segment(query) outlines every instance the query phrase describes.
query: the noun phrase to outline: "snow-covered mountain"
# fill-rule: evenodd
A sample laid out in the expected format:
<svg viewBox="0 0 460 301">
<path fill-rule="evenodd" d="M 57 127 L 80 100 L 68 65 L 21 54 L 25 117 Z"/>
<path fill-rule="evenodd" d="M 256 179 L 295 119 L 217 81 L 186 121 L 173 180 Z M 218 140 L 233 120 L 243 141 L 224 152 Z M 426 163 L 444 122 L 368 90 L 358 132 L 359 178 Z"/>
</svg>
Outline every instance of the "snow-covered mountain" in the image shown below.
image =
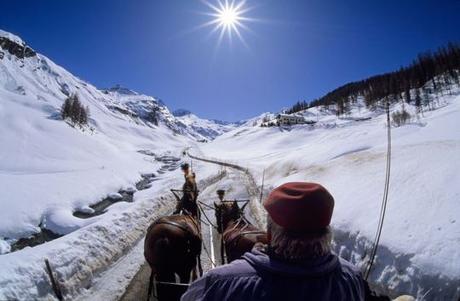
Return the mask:
<svg viewBox="0 0 460 301">
<path fill-rule="evenodd" d="M 177 109 L 173 113 L 177 120 L 187 128 L 193 130 L 193 132 L 198 133 L 209 140 L 215 139 L 217 136 L 221 135 L 226 132 L 232 130 L 241 125 L 241 123 L 234 123 L 215 120 L 204 119 L 200 118 L 191 112 L 187 110 L 183 109 Z"/>
<path fill-rule="evenodd" d="M 139 151 L 147 149 L 158 154 L 183 148 L 202 136 L 180 125 L 164 104 L 152 97 L 121 89 L 100 90 L 88 83 L 76 77 L 44 56 L 34 51 L 17 36 L 1 31 L 0 37 L 0 189 L 3 193 L 2 200 L 7 200 L 12 204 L 1 210 L 0 219 L 0 246 L 3 239 L 14 239 L 40 232 L 39 225 L 46 216 L 49 226 L 54 225 L 56 232 L 67 233 L 89 222 L 72 217 L 73 211 L 125 186 L 136 182 L 142 173 L 152 172 L 160 162 L 148 161 Z M 60 118 L 60 109 L 65 99 L 73 93 L 77 95 L 84 106 L 90 109 L 89 127 L 75 128 Z M 152 108 L 156 108 L 157 126 L 150 120 L 148 115 Z"/>
<path fill-rule="evenodd" d="M 18 37 L 10 33 L 2 31 L 0 35 L 0 44 L 2 49 L 0 55 L 2 59 L 0 84 L 6 90 L 13 93 L 32 96 L 41 101 L 52 102 L 56 115 L 61 104 L 65 98 L 74 93 L 79 95 L 84 105 L 89 105 L 90 109 L 94 106 L 112 116 L 116 116 L 127 121 L 154 128 L 158 126 L 164 126 L 168 128 L 174 133 L 198 140 L 212 140 L 218 135 L 229 130 L 229 125 L 202 119 L 194 115 L 193 122 L 184 118 L 176 118 L 161 100 L 154 97 L 141 94 L 119 85 L 112 88 L 99 90 L 90 84 L 77 78 L 42 55 L 37 53 Z"/>
<path fill-rule="evenodd" d="M 150 96 L 143 95 L 124 87 L 118 85 L 114 87 L 100 90 L 105 94 L 109 96 L 115 101 L 107 106 L 110 110 L 121 113 L 128 116 L 134 120 L 144 123 L 148 126 L 153 126 L 161 123 L 168 127 L 175 133 L 189 137 L 201 142 L 213 140 L 219 135 L 233 129 L 240 124 L 236 123 L 228 123 L 205 119 L 199 117 L 186 110 L 177 110 L 171 113 L 169 109 L 161 99 Z"/>
<path fill-rule="evenodd" d="M 3 192 L 2 198 L 10 200 L 13 205 L 3 209 L 0 216 L 0 244 L 2 251 L 7 251 L 7 245 L 2 243 L 3 239 L 14 239 L 40 232 L 39 224 L 47 217 L 48 225 L 54 224 L 54 231 L 66 233 L 84 225 L 88 221 L 72 218 L 72 211 L 97 200 L 112 192 L 138 180 L 141 173 L 150 173 L 160 163 L 145 155 L 153 153 L 157 156 L 166 152 L 178 151 L 198 141 L 210 140 L 231 128 L 231 125 L 220 124 L 193 116 L 193 123 L 190 117 L 175 117 L 160 99 L 142 94 L 120 86 L 107 89 L 99 89 L 73 75 L 30 47 L 20 38 L 8 32 L 0 31 L 0 146 L 0 188 Z M 64 100 L 75 93 L 83 105 L 90 110 L 89 125 L 82 128 L 75 127 L 61 119 L 60 112 Z M 63 220 L 62 214 L 71 217 Z M 27 207 L 31 209 L 26 212 L 22 211 Z M 34 201 L 38 195 L 41 201 Z M 23 216 L 17 221 L 16 216 Z M 139 153 L 145 150 L 150 152 Z"/>
</svg>

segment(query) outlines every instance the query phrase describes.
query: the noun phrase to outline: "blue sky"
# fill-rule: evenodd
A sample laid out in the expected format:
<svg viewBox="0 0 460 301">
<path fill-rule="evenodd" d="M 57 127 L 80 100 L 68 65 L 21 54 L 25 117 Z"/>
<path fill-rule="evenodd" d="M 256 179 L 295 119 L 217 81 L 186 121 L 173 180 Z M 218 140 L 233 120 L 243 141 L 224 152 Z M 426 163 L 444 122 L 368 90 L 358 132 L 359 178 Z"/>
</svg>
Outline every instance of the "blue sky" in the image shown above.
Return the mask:
<svg viewBox="0 0 460 301">
<path fill-rule="evenodd" d="M 110 87 L 117 83 L 143 93 L 159 97 L 172 109 L 187 108 L 202 117 L 226 120 L 237 120 L 252 117 L 266 111 L 277 111 L 300 100 L 312 100 L 345 83 L 379 73 L 393 70 L 409 63 L 419 52 L 436 48 L 450 41 L 460 41 L 460 0 L 417 1 L 399 0 L 377 1 L 273 0 L 247 1 L 246 6 L 253 8 L 244 15 L 259 21 L 245 23 L 251 31 L 241 31 L 248 47 L 236 39 L 226 39 L 217 47 L 218 34 L 210 35 L 211 27 L 195 30 L 191 30 L 213 18 L 201 13 L 211 11 L 203 2 L 196 0 L 130 0 L 41 0 L 33 1 L 2 1 L 2 14 L 0 28 L 18 34 L 34 48 L 75 74 L 99 87 Z"/>
</svg>

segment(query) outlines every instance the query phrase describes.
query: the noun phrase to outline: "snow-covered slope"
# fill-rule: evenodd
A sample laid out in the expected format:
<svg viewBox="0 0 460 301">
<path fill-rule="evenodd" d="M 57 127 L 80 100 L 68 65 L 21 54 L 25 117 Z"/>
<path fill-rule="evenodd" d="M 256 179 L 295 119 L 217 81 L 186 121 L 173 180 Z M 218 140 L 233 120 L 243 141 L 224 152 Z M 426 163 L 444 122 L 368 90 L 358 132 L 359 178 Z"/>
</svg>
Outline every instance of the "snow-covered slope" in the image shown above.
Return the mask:
<svg viewBox="0 0 460 301">
<path fill-rule="evenodd" d="M 196 133 L 202 135 L 204 140 L 213 140 L 218 136 L 224 133 L 234 129 L 240 125 L 240 123 L 233 123 L 220 121 L 216 120 L 212 120 L 204 119 L 200 118 L 189 111 L 182 109 L 180 109 L 173 112 L 173 113 L 177 120 L 181 123 L 187 128 L 192 130 Z"/>
<path fill-rule="evenodd" d="M 460 195 L 460 96 L 445 96 L 439 100 L 436 110 L 424 112 L 419 121 L 415 116 L 409 124 L 392 128 L 392 162 L 389 198 L 385 222 L 375 265 L 371 274 L 372 282 L 387 291 L 394 293 L 409 293 L 420 297 L 424 295 L 429 300 L 451 300 L 460 296 L 458 285 L 460 278 L 460 229 L 459 225 L 460 207 L 458 202 Z M 376 230 L 384 185 L 386 150 L 385 110 L 370 111 L 357 104 L 346 118 L 338 118 L 333 111 L 312 108 L 302 113 L 317 122 L 315 125 L 301 125 L 290 127 L 261 127 L 249 125 L 224 134 L 200 149 L 205 156 L 221 159 L 247 167 L 254 174 L 256 179 L 261 179 L 265 169 L 265 187 L 274 187 L 288 181 L 313 181 L 321 183 L 330 190 L 336 200 L 333 221 L 337 241 L 336 252 L 360 265 L 365 265 Z M 415 108 L 406 104 L 406 109 L 415 115 Z M 394 105 L 391 110 L 401 110 L 400 105 Z"/>
<path fill-rule="evenodd" d="M 0 31 L 0 192 L 0 299 L 53 299 L 52 291 L 43 268 L 43 258 L 49 258 L 59 276 L 65 280 L 65 294 L 72 296 L 91 284 L 94 278 L 127 252 L 137 243 L 153 218 L 166 212 L 173 204 L 172 200 L 162 199 L 168 188 L 180 186 L 181 174 L 177 170 L 179 157 L 184 147 L 191 145 L 204 136 L 182 125 L 160 100 L 118 87 L 111 89 L 101 90 L 78 78 L 27 46 L 19 37 Z M 90 110 L 89 125 L 83 127 L 73 126 L 60 118 L 60 109 L 65 99 L 72 94 L 77 94 L 82 104 Z M 111 205 L 105 213 L 87 218 L 76 216 L 75 212 L 90 214 L 97 210 L 88 206 L 109 197 L 119 198 L 119 190 L 130 191 L 132 200 Z M 64 237 L 34 247 L 12 252 L 10 248 L 25 238 L 46 236 L 49 230 Z M 152 178 L 143 174 L 156 174 L 152 187 L 142 184 L 144 190 L 138 192 L 135 184 L 142 179 Z M 150 118 L 153 111 L 156 122 Z"/>
<path fill-rule="evenodd" d="M 75 295 L 92 282 L 94 277 L 127 252 L 138 242 L 151 220 L 172 206 L 172 200 L 162 199 L 169 188 L 180 186 L 181 174 L 177 169 L 183 148 L 195 144 L 197 140 L 210 140 L 227 129 L 228 125 L 202 121 L 194 115 L 194 127 L 174 116 L 160 99 L 138 93 L 120 86 L 108 89 L 99 89 L 76 77 L 44 56 L 36 52 L 17 36 L 0 30 L 0 192 L 0 299 L 51 299 L 52 293 L 42 266 L 44 257 L 50 258 L 57 272 L 66 280 L 67 295 Z M 60 110 L 65 98 L 75 93 L 84 107 L 90 110 L 89 124 L 83 127 L 75 126 L 61 119 Z M 113 204 L 102 214 L 86 218 L 75 214 L 92 214 L 96 209 L 89 206 L 110 198 L 118 198 L 120 190 L 131 193 L 131 201 Z M 65 236 L 35 247 L 14 252 L 10 249 L 22 241 L 40 240 L 49 235 L 47 231 Z M 143 179 L 152 179 L 144 174 L 156 174 L 151 187 L 143 183 L 143 191 L 137 191 L 136 184 Z"/>
<path fill-rule="evenodd" d="M 72 216 L 73 211 L 98 201 L 108 194 L 133 185 L 140 178 L 140 174 L 154 171 L 161 163 L 147 159 L 139 150 L 149 149 L 158 154 L 181 149 L 193 141 L 195 136 L 202 137 L 188 129 L 182 129 L 164 104 L 152 97 L 113 90 L 100 90 L 74 76 L 41 54 L 35 54 L 23 58 L 18 56 L 18 47 L 26 45 L 19 38 L 1 31 L 2 45 L 6 45 L 6 37 L 9 47 L 0 49 L 0 188 L 2 192 L 0 218 L 0 239 L 6 252 L 8 248 L 3 240 L 11 241 L 40 231 L 39 224 L 46 220 L 46 226 L 56 232 L 65 234 L 92 222 L 92 219 L 82 220 Z M 77 94 L 82 104 L 90 109 L 89 127 L 74 128 L 60 118 L 60 108 L 65 98 L 72 93 Z M 157 106 L 158 125 L 154 125 L 148 118 L 148 111 Z"/>
<path fill-rule="evenodd" d="M 242 128 L 243 127 L 254 127 L 259 126 L 264 123 L 275 118 L 277 114 L 268 112 L 266 112 L 257 116 L 240 122 Z"/>
</svg>

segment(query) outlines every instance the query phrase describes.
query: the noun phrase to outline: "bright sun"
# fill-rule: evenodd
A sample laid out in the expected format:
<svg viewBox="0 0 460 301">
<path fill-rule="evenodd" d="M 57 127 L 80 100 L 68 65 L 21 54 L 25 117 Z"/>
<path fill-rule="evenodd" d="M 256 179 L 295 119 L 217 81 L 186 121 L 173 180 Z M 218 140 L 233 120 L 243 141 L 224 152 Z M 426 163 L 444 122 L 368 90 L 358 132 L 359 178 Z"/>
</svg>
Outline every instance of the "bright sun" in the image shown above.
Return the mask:
<svg viewBox="0 0 460 301">
<path fill-rule="evenodd" d="M 218 17 L 219 21 L 220 21 L 222 26 L 231 26 L 237 22 L 238 22 L 238 18 L 239 16 L 238 12 L 234 7 L 228 6 L 227 6 L 219 12 Z"/>
<path fill-rule="evenodd" d="M 228 35 L 230 42 L 232 39 L 232 35 L 235 34 L 243 44 L 247 46 L 246 43 L 241 34 L 241 29 L 248 29 L 248 27 L 243 23 L 254 20 L 243 15 L 251 9 L 245 6 L 246 1 L 244 0 L 239 1 L 235 0 L 217 0 L 216 5 L 204 0 L 203 1 L 212 11 L 206 14 L 212 17 L 212 20 L 199 27 L 208 26 L 215 26 L 211 33 L 219 32 L 218 44 L 220 44 L 224 36 Z"/>
</svg>

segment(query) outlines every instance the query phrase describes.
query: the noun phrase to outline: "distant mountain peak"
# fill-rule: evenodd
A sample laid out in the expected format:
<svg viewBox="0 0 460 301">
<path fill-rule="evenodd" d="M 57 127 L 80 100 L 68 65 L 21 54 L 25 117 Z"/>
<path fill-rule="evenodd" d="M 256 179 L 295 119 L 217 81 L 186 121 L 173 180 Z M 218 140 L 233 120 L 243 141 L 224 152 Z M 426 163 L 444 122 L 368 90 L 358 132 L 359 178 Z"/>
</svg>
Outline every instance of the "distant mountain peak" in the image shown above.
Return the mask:
<svg viewBox="0 0 460 301">
<path fill-rule="evenodd" d="M 238 122 L 233 122 L 225 121 L 216 119 L 212 119 L 210 120 L 216 123 L 216 124 L 223 125 L 238 124 Z"/>
<path fill-rule="evenodd" d="M 36 52 L 25 43 L 22 39 L 15 35 L 11 33 L 4 31 L 0 29 L 0 49 L 6 50 L 11 54 L 21 59 L 36 56 Z M 2 51 L 2 57 L 4 55 Z"/>
<path fill-rule="evenodd" d="M 11 33 L 0 29 L 0 37 L 3 38 L 7 39 L 15 43 L 23 46 L 25 43 L 21 38 Z"/>
<path fill-rule="evenodd" d="M 114 85 L 116 86 L 106 89 L 101 89 L 104 91 L 114 92 L 125 95 L 138 95 L 138 93 L 128 88 L 124 87 L 119 84 Z"/>
<path fill-rule="evenodd" d="M 192 112 L 186 109 L 177 109 L 172 112 L 172 114 L 176 117 L 180 117 L 188 115 L 191 115 L 192 113 Z"/>
</svg>

